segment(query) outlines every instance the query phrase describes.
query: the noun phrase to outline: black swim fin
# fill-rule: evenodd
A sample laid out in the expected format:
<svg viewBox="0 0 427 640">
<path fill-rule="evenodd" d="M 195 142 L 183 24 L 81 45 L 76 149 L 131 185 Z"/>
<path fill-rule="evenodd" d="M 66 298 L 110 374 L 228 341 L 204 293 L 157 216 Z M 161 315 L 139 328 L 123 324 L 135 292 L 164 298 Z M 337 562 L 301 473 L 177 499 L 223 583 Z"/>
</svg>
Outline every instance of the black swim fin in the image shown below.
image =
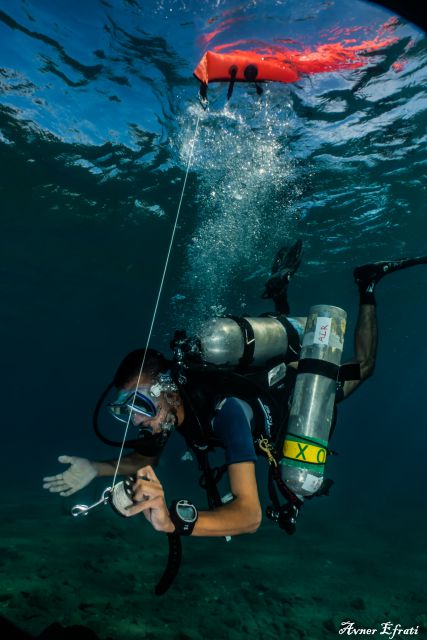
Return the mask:
<svg viewBox="0 0 427 640">
<path fill-rule="evenodd" d="M 277 252 L 272 265 L 271 276 L 265 285 L 265 289 L 262 295 L 262 299 L 271 299 L 274 301 L 277 313 L 289 314 L 289 306 L 287 300 L 287 287 L 292 277 L 297 270 L 301 262 L 302 252 L 302 241 L 300 238 L 296 243 L 289 248 L 284 246 Z"/>
<path fill-rule="evenodd" d="M 359 289 L 362 286 L 367 287 L 375 285 L 384 276 L 389 273 L 421 264 L 427 264 L 427 256 L 420 256 L 422 257 L 410 258 L 405 258 L 397 260 L 385 261 L 367 264 L 355 268 L 353 273 L 355 281 L 359 285 Z"/>
</svg>

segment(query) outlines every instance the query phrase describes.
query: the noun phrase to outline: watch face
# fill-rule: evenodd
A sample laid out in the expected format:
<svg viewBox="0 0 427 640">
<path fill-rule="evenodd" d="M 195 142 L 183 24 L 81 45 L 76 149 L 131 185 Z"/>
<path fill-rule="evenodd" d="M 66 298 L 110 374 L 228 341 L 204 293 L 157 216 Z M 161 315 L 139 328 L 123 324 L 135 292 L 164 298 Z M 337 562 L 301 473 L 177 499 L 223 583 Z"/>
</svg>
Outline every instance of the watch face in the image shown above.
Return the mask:
<svg viewBox="0 0 427 640">
<path fill-rule="evenodd" d="M 187 523 L 191 523 L 195 521 L 197 517 L 197 511 L 193 504 L 185 503 L 181 501 L 176 506 L 176 512 L 180 519 Z"/>
</svg>

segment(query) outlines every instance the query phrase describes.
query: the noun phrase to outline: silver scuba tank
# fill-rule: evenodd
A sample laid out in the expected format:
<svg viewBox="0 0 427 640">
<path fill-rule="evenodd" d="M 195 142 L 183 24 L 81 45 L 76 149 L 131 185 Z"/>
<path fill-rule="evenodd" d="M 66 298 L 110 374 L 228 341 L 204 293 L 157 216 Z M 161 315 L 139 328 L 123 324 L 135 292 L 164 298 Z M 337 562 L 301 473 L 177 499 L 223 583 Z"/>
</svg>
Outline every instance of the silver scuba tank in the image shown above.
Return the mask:
<svg viewBox="0 0 427 640">
<path fill-rule="evenodd" d="M 280 319 L 268 316 L 243 318 L 221 317 L 210 320 L 203 325 L 198 333 L 202 358 L 205 363 L 221 366 L 236 366 L 243 363 L 259 366 L 263 365 L 274 358 L 287 355 L 289 345 L 288 334 L 286 327 L 286 318 Z M 304 329 L 305 318 L 291 319 L 294 327 L 299 328 L 301 335 Z"/>
<path fill-rule="evenodd" d="M 311 495 L 317 491 L 322 484 L 327 453 L 327 448 L 333 415 L 336 390 L 336 384 L 343 348 L 347 314 L 340 308 L 327 305 L 316 305 L 311 308 L 306 325 L 286 436 L 283 445 L 283 457 L 280 463 L 282 480 L 300 498 Z"/>
</svg>

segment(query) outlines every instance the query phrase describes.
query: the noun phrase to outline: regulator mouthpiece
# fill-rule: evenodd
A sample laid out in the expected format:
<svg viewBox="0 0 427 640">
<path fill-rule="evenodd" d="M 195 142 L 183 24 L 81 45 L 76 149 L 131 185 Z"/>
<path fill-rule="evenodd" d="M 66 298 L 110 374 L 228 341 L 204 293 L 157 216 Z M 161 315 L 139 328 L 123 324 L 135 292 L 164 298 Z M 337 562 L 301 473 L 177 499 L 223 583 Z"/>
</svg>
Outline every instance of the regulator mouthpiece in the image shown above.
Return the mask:
<svg viewBox="0 0 427 640">
<path fill-rule="evenodd" d="M 158 398 L 162 392 L 169 393 L 173 393 L 179 390 L 172 378 L 171 372 L 169 371 L 164 373 L 160 373 L 157 377 L 156 383 L 151 386 L 150 391 L 151 395 Z"/>
</svg>

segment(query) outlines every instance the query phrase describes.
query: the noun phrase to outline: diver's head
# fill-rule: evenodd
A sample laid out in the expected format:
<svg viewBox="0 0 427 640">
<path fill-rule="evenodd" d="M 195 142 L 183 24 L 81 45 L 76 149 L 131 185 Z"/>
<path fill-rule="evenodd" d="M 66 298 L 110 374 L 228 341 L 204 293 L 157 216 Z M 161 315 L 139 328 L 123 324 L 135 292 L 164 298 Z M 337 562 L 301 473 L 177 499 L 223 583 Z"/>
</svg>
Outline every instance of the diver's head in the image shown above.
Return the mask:
<svg viewBox="0 0 427 640">
<path fill-rule="evenodd" d="M 182 423 L 184 418 L 183 404 L 176 385 L 171 377 L 170 368 L 172 363 L 159 352 L 153 349 L 138 349 L 128 354 L 123 360 L 119 366 L 114 377 L 114 385 L 118 391 L 118 395 L 115 401 L 108 406 L 112 415 L 119 420 L 127 422 L 131 413 L 131 422 L 144 431 L 149 431 L 154 434 L 168 433 Z M 144 366 L 141 373 L 141 366 L 144 359 Z"/>
</svg>

